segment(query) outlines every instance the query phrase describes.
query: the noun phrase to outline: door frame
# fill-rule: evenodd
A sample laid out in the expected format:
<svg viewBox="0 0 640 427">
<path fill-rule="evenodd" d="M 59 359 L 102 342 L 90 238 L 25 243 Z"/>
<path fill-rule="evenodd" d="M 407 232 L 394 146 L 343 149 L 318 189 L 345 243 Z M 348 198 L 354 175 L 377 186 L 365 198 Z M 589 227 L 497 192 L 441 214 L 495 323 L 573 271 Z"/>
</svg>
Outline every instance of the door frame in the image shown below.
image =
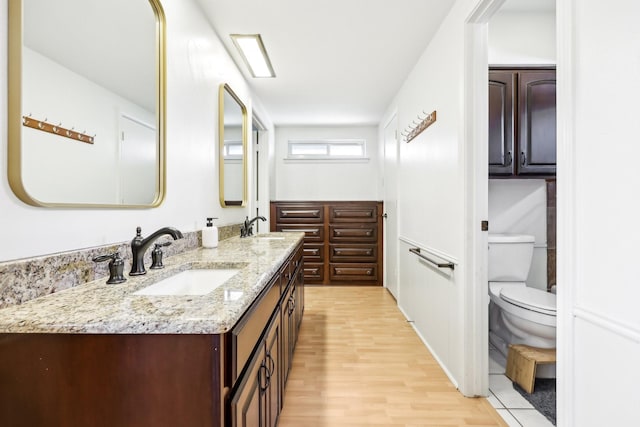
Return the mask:
<svg viewBox="0 0 640 427">
<path fill-rule="evenodd" d="M 395 294 L 390 292 L 395 299 L 399 300 L 400 291 L 399 280 L 399 251 L 398 246 L 399 226 L 398 222 L 399 214 L 398 215 L 399 208 L 397 203 L 398 197 L 398 188 L 393 189 L 396 195 L 395 218 L 390 218 L 386 217 L 383 221 L 384 227 L 383 263 L 384 276 L 383 281 L 384 286 L 389 289 L 387 281 L 388 275 L 391 270 L 388 268 L 389 258 L 392 257 L 395 264 L 395 277 L 393 277 L 395 284 Z M 387 172 L 386 168 L 387 160 L 387 144 L 386 135 L 387 129 L 395 120 L 395 161 L 396 185 L 397 183 L 397 172 L 400 148 L 398 137 L 397 109 L 394 109 L 382 123 L 381 133 L 382 149 L 383 182 L 382 191 L 383 191 L 382 198 L 385 203 L 384 208 L 386 214 L 387 207 L 386 198 L 388 189 L 386 180 Z M 395 253 L 389 253 L 388 248 L 390 240 L 388 234 L 388 229 L 387 225 L 391 221 L 395 221 L 396 236 L 392 236 L 394 240 L 396 250 Z"/>
<path fill-rule="evenodd" d="M 467 396 L 487 396 L 489 392 L 488 347 L 488 306 L 487 243 L 488 232 L 481 229 L 481 222 L 488 219 L 488 22 L 506 0 L 480 0 L 465 22 L 464 35 L 465 50 L 464 75 L 465 122 L 464 126 L 465 148 L 464 164 L 465 213 L 464 230 L 466 267 L 464 271 L 464 290 L 461 303 L 465 308 L 462 312 L 464 353 L 463 376 L 460 385 L 461 392 Z"/>
<path fill-rule="evenodd" d="M 465 233 L 467 269 L 465 279 L 464 306 L 464 337 L 468 352 L 465 356 L 463 383 L 467 392 L 475 391 L 479 394 L 485 394 L 488 387 L 488 298 L 486 233 L 480 231 L 480 223 L 488 201 L 483 195 L 488 185 L 487 155 L 488 145 L 487 114 L 488 96 L 486 83 L 488 78 L 488 22 L 506 0 L 480 0 L 465 23 L 465 188 Z M 572 83 L 574 78 L 573 17 L 576 0 L 556 0 L 556 34 L 557 40 L 556 67 L 557 83 L 557 163 L 562 166 L 557 169 L 557 243 L 558 247 L 557 280 L 564 285 L 558 287 L 557 328 L 557 425 L 573 425 L 575 409 L 573 399 L 573 372 L 570 368 L 574 355 L 572 305 L 575 298 L 575 284 L 572 278 L 576 276 L 575 239 L 577 235 L 576 225 L 570 221 L 576 209 L 575 195 L 575 138 L 573 108 L 575 97 Z M 475 394 L 462 391 L 466 395 Z"/>
</svg>

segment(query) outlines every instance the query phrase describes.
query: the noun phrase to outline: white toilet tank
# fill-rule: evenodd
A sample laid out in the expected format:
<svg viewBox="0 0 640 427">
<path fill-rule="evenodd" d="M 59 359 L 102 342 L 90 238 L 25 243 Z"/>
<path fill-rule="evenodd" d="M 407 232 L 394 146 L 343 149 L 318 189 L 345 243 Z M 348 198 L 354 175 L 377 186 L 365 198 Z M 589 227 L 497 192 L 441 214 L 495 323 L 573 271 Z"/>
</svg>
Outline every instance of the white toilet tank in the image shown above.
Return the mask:
<svg viewBox="0 0 640 427">
<path fill-rule="evenodd" d="M 535 237 L 530 235 L 502 234 L 489 234 L 488 239 L 488 281 L 497 281 L 522 282 L 526 281 L 531 266 Z"/>
</svg>

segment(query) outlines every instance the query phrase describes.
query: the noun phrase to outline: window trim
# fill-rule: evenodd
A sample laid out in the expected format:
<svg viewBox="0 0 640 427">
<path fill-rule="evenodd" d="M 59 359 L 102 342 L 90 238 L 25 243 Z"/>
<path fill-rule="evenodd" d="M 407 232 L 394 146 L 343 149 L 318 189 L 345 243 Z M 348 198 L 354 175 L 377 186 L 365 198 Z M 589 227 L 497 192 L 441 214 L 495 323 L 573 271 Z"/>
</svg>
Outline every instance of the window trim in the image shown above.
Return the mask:
<svg viewBox="0 0 640 427">
<path fill-rule="evenodd" d="M 283 160 L 290 161 L 297 161 L 346 162 L 350 161 L 355 162 L 359 162 L 368 161 L 366 140 L 361 138 L 353 139 L 332 139 L 317 138 L 313 139 L 289 139 L 287 145 L 287 157 Z M 323 145 L 326 147 L 325 154 L 292 154 L 293 148 L 297 145 L 305 145 L 303 144 Z M 361 146 L 362 154 L 356 155 L 331 155 L 331 146 L 356 145 Z"/>
</svg>

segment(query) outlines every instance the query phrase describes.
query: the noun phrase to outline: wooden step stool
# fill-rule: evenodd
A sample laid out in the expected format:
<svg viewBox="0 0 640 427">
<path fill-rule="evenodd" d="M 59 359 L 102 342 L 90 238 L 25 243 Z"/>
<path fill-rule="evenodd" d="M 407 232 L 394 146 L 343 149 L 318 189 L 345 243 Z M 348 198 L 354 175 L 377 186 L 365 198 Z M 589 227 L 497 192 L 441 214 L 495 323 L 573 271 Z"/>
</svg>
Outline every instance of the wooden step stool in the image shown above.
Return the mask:
<svg viewBox="0 0 640 427">
<path fill-rule="evenodd" d="M 538 364 L 551 364 L 556 363 L 556 349 L 544 349 L 518 344 L 510 344 L 508 354 L 506 372 L 506 376 L 518 384 L 529 393 L 533 393 L 535 381 L 536 369 Z"/>
</svg>

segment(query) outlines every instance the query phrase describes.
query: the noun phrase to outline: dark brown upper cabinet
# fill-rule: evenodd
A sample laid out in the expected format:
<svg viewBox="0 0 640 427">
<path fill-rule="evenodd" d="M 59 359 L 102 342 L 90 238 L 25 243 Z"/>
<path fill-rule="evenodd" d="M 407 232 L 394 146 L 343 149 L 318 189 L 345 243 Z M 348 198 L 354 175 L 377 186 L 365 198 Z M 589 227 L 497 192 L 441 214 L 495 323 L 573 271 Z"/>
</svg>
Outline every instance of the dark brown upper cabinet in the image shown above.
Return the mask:
<svg viewBox="0 0 640 427">
<path fill-rule="evenodd" d="M 554 69 L 490 69 L 489 74 L 489 176 L 498 176 L 555 175 L 556 169 L 556 78 Z"/>
</svg>

